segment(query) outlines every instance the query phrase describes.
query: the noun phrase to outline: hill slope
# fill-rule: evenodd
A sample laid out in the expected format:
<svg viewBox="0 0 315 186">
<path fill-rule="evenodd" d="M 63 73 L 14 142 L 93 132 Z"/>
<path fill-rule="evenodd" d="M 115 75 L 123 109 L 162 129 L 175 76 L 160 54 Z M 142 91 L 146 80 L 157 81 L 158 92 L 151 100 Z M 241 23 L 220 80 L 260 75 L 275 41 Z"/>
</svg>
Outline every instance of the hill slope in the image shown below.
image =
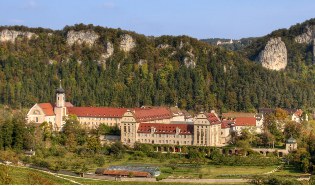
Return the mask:
<svg viewBox="0 0 315 186">
<path fill-rule="evenodd" d="M 285 71 L 277 72 L 262 68 L 260 64 L 253 63 L 241 54 L 218 47 L 213 46 L 186 36 L 177 36 L 148 37 L 131 32 L 82 24 L 73 26 L 67 26 L 62 30 L 52 30 L 39 28 L 15 27 L 0 27 L 0 42 L 0 103 L 7 104 L 17 107 L 22 106 L 29 107 L 36 102 L 54 102 L 54 91 L 58 86 L 60 77 L 66 92 L 66 98 L 77 106 L 84 105 L 126 107 L 146 105 L 176 105 L 186 109 L 201 110 L 218 109 L 222 111 L 231 110 L 252 110 L 258 107 L 286 107 L 290 108 L 305 107 L 312 107 L 315 103 L 314 91 L 315 87 L 303 79 L 289 75 Z M 248 56 L 256 52 L 247 52 Z M 250 50 L 255 51 L 254 47 Z"/>
</svg>

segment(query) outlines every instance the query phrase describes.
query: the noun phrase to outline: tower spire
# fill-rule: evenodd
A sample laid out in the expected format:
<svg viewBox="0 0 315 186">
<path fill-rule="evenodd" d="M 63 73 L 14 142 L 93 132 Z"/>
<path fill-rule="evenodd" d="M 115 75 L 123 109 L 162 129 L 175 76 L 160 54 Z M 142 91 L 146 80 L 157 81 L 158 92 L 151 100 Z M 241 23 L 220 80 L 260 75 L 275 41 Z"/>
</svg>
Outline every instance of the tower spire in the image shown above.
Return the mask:
<svg viewBox="0 0 315 186">
<path fill-rule="evenodd" d="M 61 83 L 61 79 L 60 81 L 60 85 L 58 89 L 57 88 L 57 93 L 65 93 L 64 88 L 63 90 Z"/>
</svg>

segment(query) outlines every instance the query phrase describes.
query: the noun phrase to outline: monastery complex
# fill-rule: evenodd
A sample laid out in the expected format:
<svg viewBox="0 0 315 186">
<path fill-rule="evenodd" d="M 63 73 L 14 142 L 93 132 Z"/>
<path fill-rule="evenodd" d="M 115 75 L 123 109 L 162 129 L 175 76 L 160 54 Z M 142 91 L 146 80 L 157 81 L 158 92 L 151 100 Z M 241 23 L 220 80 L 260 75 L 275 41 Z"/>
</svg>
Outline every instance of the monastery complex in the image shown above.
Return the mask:
<svg viewBox="0 0 315 186">
<path fill-rule="evenodd" d="M 193 118 L 187 111 L 182 111 L 176 107 L 166 108 L 168 107 L 152 107 L 130 108 L 94 107 L 75 107 L 70 102 L 66 102 L 65 95 L 65 90 L 60 86 L 56 91 L 56 101 L 54 104 L 48 103 L 36 103 L 29 111 L 27 115 L 27 122 L 30 123 L 40 124 L 44 122 L 51 124 L 54 131 L 61 131 L 65 123 L 66 118 L 70 115 L 76 115 L 80 123 L 84 126 L 89 129 L 97 128 L 101 124 L 120 127 L 121 135 L 120 139 L 123 144 L 133 146 L 135 142 L 153 144 L 187 145 L 202 146 L 222 146 L 227 145 L 233 131 L 239 133 L 242 129 L 247 128 L 256 133 L 261 133 L 264 119 L 264 112 L 270 111 L 265 109 L 263 113 L 240 113 L 236 112 L 224 113 L 220 116 L 214 111 L 206 112 L 201 112 Z M 299 122 L 301 121 L 302 113 L 301 109 L 292 113 L 292 120 Z"/>
</svg>

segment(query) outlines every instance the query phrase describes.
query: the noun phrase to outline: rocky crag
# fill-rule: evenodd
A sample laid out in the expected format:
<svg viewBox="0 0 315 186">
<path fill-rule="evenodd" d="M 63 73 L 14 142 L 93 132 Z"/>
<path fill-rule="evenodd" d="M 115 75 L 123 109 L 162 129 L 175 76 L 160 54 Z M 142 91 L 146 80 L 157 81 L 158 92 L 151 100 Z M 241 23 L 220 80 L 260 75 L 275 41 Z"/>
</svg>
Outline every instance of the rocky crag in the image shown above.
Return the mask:
<svg viewBox="0 0 315 186">
<path fill-rule="evenodd" d="M 85 43 L 90 46 L 92 46 L 99 37 L 99 35 L 92 30 L 80 31 L 76 31 L 70 30 L 67 34 L 67 44 L 72 45 L 76 43 L 81 44 Z"/>
<path fill-rule="evenodd" d="M 267 43 L 264 49 L 264 50 L 261 51 L 258 57 L 259 62 L 261 63 L 263 67 L 269 69 L 278 71 L 286 68 L 287 64 L 287 50 L 285 44 L 281 39 L 281 37 L 276 37 L 278 38 L 271 38 Z"/>
<path fill-rule="evenodd" d="M 136 46 L 134 39 L 129 35 L 127 34 L 123 34 L 125 35 L 122 35 L 120 39 L 121 39 L 120 44 L 120 50 L 125 51 L 123 52 L 128 52 Z"/>
<path fill-rule="evenodd" d="M 15 42 L 15 40 L 19 37 L 27 37 L 25 38 L 30 39 L 34 36 L 35 38 L 38 37 L 35 33 L 29 32 L 24 32 L 12 30 L 5 29 L 0 32 L 0 42 Z"/>
<path fill-rule="evenodd" d="M 310 44 L 314 38 L 315 34 L 315 25 L 310 25 L 306 26 L 305 30 L 307 31 L 299 35 L 294 38 L 295 42 L 299 43 Z"/>
</svg>

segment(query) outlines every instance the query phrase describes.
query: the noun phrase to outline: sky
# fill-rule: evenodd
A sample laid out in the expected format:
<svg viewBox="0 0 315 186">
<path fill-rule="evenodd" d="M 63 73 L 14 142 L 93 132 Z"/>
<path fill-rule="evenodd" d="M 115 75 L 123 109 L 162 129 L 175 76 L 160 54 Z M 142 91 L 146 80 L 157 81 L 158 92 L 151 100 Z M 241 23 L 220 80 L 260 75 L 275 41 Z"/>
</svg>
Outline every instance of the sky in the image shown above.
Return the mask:
<svg viewBox="0 0 315 186">
<path fill-rule="evenodd" d="M 113 28 L 119 28 L 132 31 L 149 36 L 172 35 L 187 35 L 198 39 L 211 38 L 225 38 L 238 39 L 246 37 L 254 37 L 266 35 L 274 30 L 282 28 L 288 28 L 293 25 L 315 17 L 315 0 L 0 0 L 0 25 L 22 25 L 32 27 L 39 27 L 55 29 L 61 29 L 67 25 L 73 25 L 79 23 L 90 24 Z"/>
</svg>

